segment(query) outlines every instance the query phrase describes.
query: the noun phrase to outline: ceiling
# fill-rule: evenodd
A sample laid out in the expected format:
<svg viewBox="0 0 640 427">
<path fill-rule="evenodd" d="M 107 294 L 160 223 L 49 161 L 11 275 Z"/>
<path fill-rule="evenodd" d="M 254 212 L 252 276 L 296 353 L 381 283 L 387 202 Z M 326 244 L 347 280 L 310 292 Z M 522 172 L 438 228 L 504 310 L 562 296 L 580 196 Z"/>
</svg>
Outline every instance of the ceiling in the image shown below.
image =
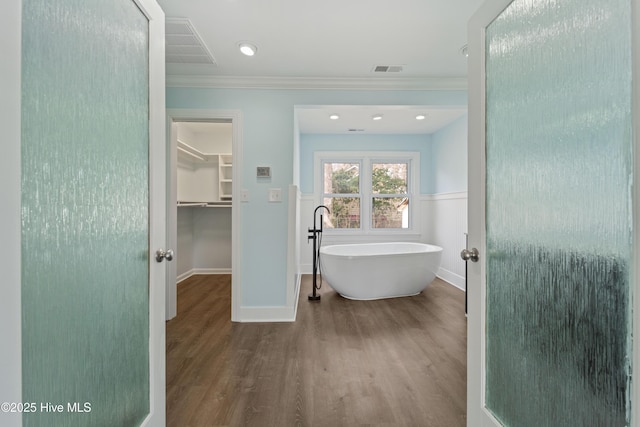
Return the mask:
<svg viewBox="0 0 640 427">
<path fill-rule="evenodd" d="M 189 51 L 173 46 L 167 37 L 167 53 L 177 51 L 179 63 L 167 62 L 167 79 L 178 76 L 217 81 L 227 80 L 293 82 L 329 81 L 342 88 L 365 82 L 368 86 L 382 85 L 386 88 L 399 88 L 432 86 L 442 89 L 464 89 L 466 85 L 467 60 L 460 50 L 467 42 L 465 25 L 484 0 L 324 0 L 320 1 L 298 0 L 158 0 L 167 18 L 188 18 L 188 24 L 205 47 L 190 47 Z M 243 56 L 237 47 L 243 40 L 257 45 L 257 54 L 252 57 Z M 378 127 L 390 126 L 397 112 L 395 105 L 390 111 L 381 111 L 384 116 Z M 190 59 L 198 49 L 213 62 L 206 65 L 199 57 L 194 64 Z M 377 66 L 391 66 L 392 72 L 373 72 Z M 345 128 L 361 128 L 366 125 L 354 122 Z M 344 127 L 346 118 L 330 125 Z M 373 129 L 368 122 L 366 128 Z"/>
<path fill-rule="evenodd" d="M 317 134 L 431 134 L 455 121 L 466 113 L 466 107 L 437 108 L 426 106 L 413 106 L 393 105 L 379 106 L 341 105 L 339 106 L 313 106 L 296 108 L 296 114 L 300 133 Z M 425 116 L 421 121 L 415 118 L 419 115 Z M 332 120 L 330 115 L 336 115 L 340 118 Z M 377 120 L 372 119 L 378 115 L 382 115 L 381 119 Z"/>
</svg>

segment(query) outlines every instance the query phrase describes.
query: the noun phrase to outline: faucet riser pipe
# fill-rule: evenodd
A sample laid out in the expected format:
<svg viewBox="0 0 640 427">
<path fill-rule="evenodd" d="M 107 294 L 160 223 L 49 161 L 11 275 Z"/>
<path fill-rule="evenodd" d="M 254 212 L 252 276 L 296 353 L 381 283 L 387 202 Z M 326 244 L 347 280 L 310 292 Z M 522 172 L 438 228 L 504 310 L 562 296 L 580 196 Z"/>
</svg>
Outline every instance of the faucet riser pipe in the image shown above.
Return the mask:
<svg viewBox="0 0 640 427">
<path fill-rule="evenodd" d="M 317 284 L 318 259 L 317 244 L 318 240 L 318 236 L 322 234 L 323 230 L 323 217 L 320 213 L 320 227 L 318 230 L 316 223 L 317 211 L 322 208 L 326 209 L 330 213 L 329 209 L 323 205 L 318 205 L 314 211 L 313 229 L 308 230 L 309 233 L 308 240 L 313 240 L 313 287 L 312 294 L 307 295 L 310 301 L 318 301 L 322 298 L 317 292 L 318 287 Z"/>
</svg>

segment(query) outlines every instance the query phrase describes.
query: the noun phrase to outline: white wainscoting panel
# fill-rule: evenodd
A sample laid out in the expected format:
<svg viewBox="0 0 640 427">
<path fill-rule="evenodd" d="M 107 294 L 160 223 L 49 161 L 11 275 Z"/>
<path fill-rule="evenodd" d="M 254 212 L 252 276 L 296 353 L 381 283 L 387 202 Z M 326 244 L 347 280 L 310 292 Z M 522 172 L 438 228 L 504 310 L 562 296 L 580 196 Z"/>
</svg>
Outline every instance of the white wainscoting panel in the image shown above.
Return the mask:
<svg viewBox="0 0 640 427">
<path fill-rule="evenodd" d="M 423 196 L 422 205 L 424 238 L 426 243 L 434 244 L 443 248 L 442 260 L 438 276 L 444 280 L 461 289 L 465 290 L 465 264 L 461 259 L 459 253 L 465 246 L 465 234 L 467 230 L 467 192 L 449 193 Z"/>
</svg>

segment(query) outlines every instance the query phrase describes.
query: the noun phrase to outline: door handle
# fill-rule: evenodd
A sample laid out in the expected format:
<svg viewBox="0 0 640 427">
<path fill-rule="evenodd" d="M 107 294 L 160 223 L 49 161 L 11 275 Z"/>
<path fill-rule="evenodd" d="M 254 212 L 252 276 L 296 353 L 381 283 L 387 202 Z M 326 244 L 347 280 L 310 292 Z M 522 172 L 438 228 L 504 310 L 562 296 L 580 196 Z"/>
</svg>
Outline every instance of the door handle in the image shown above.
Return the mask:
<svg viewBox="0 0 640 427">
<path fill-rule="evenodd" d="M 462 260 L 467 261 L 471 260 L 473 262 L 478 262 L 479 258 L 479 252 L 477 248 L 473 248 L 469 250 L 465 248 L 461 251 L 460 255 L 462 259 Z"/>
<path fill-rule="evenodd" d="M 170 262 L 173 258 L 174 254 L 173 250 L 169 249 L 168 250 L 158 249 L 155 254 L 155 258 L 158 263 L 162 262 L 165 259 Z"/>
</svg>

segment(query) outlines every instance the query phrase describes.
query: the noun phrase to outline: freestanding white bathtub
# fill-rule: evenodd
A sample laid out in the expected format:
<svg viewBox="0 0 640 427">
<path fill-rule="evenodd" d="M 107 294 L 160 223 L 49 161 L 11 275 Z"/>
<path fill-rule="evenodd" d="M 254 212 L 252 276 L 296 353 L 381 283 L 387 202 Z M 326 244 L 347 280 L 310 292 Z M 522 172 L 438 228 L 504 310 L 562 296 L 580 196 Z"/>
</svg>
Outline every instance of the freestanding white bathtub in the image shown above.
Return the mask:
<svg viewBox="0 0 640 427">
<path fill-rule="evenodd" d="M 336 292 L 346 298 L 357 300 L 368 300 L 416 295 L 425 289 L 435 278 L 441 261 L 442 248 L 434 245 L 408 242 L 395 242 L 391 243 L 355 244 L 325 246 L 320 249 L 322 276 Z"/>
</svg>

